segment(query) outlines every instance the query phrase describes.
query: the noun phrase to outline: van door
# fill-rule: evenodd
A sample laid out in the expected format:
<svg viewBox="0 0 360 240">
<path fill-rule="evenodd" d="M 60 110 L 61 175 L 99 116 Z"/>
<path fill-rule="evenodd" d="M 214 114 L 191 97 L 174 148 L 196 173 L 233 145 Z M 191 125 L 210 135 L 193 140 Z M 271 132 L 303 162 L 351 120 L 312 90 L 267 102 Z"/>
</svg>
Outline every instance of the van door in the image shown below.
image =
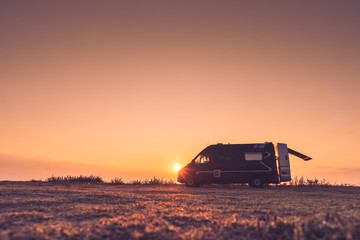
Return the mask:
<svg viewBox="0 0 360 240">
<path fill-rule="evenodd" d="M 287 145 L 282 143 L 278 143 L 277 146 L 279 162 L 280 181 L 290 181 L 291 179 L 290 167 L 288 150 Z"/>
<path fill-rule="evenodd" d="M 214 177 L 214 163 L 212 160 L 211 156 L 204 154 L 200 154 L 195 158 L 194 163 L 194 167 L 195 171 L 196 179 L 199 183 L 211 183 Z"/>
</svg>

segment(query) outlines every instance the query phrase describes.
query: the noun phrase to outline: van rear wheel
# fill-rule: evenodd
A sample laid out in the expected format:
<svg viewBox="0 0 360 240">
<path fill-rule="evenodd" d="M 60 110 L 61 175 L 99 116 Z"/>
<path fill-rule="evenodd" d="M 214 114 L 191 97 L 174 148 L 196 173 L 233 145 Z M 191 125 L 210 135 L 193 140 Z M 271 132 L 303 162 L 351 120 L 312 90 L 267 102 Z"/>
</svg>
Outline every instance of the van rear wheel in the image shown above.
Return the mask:
<svg viewBox="0 0 360 240">
<path fill-rule="evenodd" d="M 252 179 L 249 183 L 250 188 L 251 187 L 262 188 L 264 184 L 263 183 L 262 179 L 260 178 L 256 178 Z"/>
<path fill-rule="evenodd" d="M 185 180 L 185 186 L 188 187 L 198 187 L 200 184 L 196 182 L 193 178 L 189 178 Z"/>
</svg>

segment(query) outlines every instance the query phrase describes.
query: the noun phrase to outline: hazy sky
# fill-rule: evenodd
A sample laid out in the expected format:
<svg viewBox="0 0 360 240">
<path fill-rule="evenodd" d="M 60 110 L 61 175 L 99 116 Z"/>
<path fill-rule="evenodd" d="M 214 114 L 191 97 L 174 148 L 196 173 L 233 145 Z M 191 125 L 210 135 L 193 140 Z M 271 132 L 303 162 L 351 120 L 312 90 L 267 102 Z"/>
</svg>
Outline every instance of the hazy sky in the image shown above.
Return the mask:
<svg viewBox="0 0 360 240">
<path fill-rule="evenodd" d="M 0 162 L 20 163 L 0 172 L 0 179 L 20 179 L 25 177 L 15 170 L 24 167 L 24 161 L 37 168 L 39 161 L 60 161 L 69 163 L 101 165 L 98 172 L 113 168 L 123 172 L 147 172 L 151 175 L 176 176 L 171 167 L 176 163 L 185 164 L 207 145 L 216 143 L 285 142 L 292 148 L 313 157 L 309 163 L 293 157 L 291 161 L 293 174 L 329 179 L 360 184 L 359 138 L 360 132 L 360 66 L 360 1 L 120 1 L 0 1 Z M 34 178 L 45 177 L 34 172 Z"/>
</svg>

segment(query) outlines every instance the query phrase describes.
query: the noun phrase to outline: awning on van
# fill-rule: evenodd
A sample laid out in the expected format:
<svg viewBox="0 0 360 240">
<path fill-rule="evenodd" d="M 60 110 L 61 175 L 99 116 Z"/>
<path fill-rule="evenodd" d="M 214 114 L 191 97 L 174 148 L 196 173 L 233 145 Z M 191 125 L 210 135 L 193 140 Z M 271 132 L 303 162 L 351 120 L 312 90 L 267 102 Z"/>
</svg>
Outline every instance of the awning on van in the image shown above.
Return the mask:
<svg viewBox="0 0 360 240">
<path fill-rule="evenodd" d="M 298 157 L 306 161 L 311 160 L 312 158 L 305 155 L 289 148 L 288 149 L 288 153 Z"/>
</svg>

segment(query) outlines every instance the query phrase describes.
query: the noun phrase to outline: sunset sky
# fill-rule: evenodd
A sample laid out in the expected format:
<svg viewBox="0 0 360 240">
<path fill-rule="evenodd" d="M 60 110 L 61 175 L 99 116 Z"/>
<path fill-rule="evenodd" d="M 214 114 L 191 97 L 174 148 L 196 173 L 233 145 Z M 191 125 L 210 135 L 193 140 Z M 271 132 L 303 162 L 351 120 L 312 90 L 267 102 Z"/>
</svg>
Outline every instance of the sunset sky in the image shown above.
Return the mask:
<svg viewBox="0 0 360 240">
<path fill-rule="evenodd" d="M 175 164 L 185 165 L 207 145 L 221 143 L 283 142 L 293 149 L 313 157 L 312 161 L 306 162 L 291 156 L 292 175 L 323 178 L 333 181 L 360 184 L 360 44 L 360 1 L 107 1 L 6 1 L 0 0 L 0 180 L 19 180 L 42 179 L 55 175 L 96 174 L 106 178 L 121 177 L 128 179 L 151 177 L 175 178 L 176 174 L 172 169 Z"/>
</svg>

